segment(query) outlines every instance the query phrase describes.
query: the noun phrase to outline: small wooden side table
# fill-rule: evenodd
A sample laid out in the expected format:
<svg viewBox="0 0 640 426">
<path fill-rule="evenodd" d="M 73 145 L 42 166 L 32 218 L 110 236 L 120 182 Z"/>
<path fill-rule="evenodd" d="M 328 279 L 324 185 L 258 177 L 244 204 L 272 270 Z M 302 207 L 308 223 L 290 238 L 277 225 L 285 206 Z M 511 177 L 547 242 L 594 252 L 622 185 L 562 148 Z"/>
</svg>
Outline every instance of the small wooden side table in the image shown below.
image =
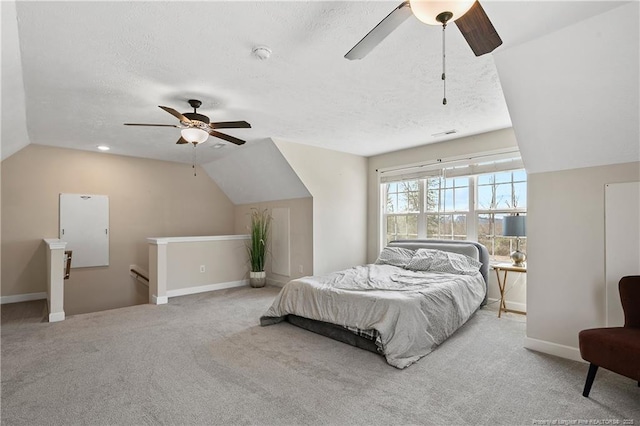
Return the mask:
<svg viewBox="0 0 640 426">
<path fill-rule="evenodd" d="M 500 263 L 491 265 L 491 268 L 496 271 L 497 281 L 499 287 L 500 293 L 500 304 L 498 312 L 498 318 L 500 318 L 502 312 L 509 312 L 524 315 L 526 315 L 526 312 L 516 310 L 508 309 L 506 308 L 505 299 L 505 290 L 507 282 L 507 274 L 509 271 L 523 273 L 527 273 L 526 265 L 522 267 L 516 266 L 509 263 Z M 500 271 L 502 271 L 504 275 L 500 276 Z"/>
</svg>

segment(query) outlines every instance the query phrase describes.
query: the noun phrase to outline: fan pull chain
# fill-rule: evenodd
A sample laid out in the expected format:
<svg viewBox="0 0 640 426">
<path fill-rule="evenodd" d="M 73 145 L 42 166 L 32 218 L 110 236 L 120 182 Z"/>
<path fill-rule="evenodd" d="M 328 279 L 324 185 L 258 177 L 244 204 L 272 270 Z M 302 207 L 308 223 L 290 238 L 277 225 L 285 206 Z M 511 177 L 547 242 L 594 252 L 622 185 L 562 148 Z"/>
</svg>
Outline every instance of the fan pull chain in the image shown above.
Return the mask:
<svg viewBox="0 0 640 426">
<path fill-rule="evenodd" d="M 197 163 L 197 155 L 196 151 L 197 143 L 193 143 L 193 153 L 192 157 L 193 161 L 192 162 L 192 166 L 194 174 L 194 176 L 197 176 L 196 161 Z"/>
<path fill-rule="evenodd" d="M 443 80 L 443 105 L 447 105 L 446 92 L 446 60 L 445 37 L 446 23 L 447 22 L 443 23 L 442 40 L 442 57 L 443 61 L 442 63 L 443 67 L 441 79 Z"/>
</svg>

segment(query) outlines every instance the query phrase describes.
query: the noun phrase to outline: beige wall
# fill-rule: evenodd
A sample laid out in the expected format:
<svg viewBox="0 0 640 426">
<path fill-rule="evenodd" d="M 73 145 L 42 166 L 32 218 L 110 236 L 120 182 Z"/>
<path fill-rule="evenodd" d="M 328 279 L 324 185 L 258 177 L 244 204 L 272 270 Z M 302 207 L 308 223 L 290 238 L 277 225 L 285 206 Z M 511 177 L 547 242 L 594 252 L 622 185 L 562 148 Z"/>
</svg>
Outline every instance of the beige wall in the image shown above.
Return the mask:
<svg viewBox="0 0 640 426">
<path fill-rule="evenodd" d="M 2 270 L 1 295 L 5 296 L 46 291 L 45 253 L 42 238 L 58 236 L 58 193 L 86 193 L 108 195 L 110 205 L 110 267 L 73 269 L 69 280 L 65 280 L 65 311 L 67 315 L 114 308 L 148 302 L 147 288 L 129 277 L 129 265 L 136 264 L 148 270 L 148 252 L 147 237 L 232 234 L 234 229 L 234 206 L 204 171 L 194 177 L 190 165 L 107 154 L 34 145 L 30 145 L 2 162 Z"/>
<path fill-rule="evenodd" d="M 527 337 L 558 346 L 559 354 L 568 357 L 577 356 L 578 332 L 586 328 L 605 326 L 605 196 L 605 183 L 640 181 L 640 162 L 623 164 L 584 168 L 562 171 L 530 174 L 528 182 L 528 276 L 527 297 L 529 312 L 527 319 Z M 539 348 L 553 352 L 553 347 Z"/>
<path fill-rule="evenodd" d="M 172 242 L 167 245 L 167 293 L 170 297 L 174 291 L 189 289 L 197 291 L 197 287 L 221 284 L 238 283 L 248 279 L 249 270 L 246 249 L 247 239 L 232 239 L 226 240 L 183 242 Z M 205 271 L 201 272 L 200 266 L 204 266 Z"/>
<path fill-rule="evenodd" d="M 292 279 L 313 274 L 313 198 L 308 197 L 288 200 L 283 200 L 253 204 L 237 205 L 235 211 L 235 234 L 249 234 L 250 214 L 252 208 L 262 209 L 289 208 L 290 216 L 290 276 L 274 274 L 271 270 L 270 256 L 268 256 L 266 266 L 267 278 L 270 284 L 282 285 Z"/>
<path fill-rule="evenodd" d="M 299 144 L 275 140 L 274 142 L 312 195 L 313 199 L 313 272 L 318 275 L 365 263 L 367 238 L 366 232 L 367 208 L 367 158 L 355 155 Z"/>
<path fill-rule="evenodd" d="M 1 238 L 3 234 L 2 231 L 2 209 L 4 205 L 2 201 L 2 192 L 3 194 L 2 185 L 2 166 L 3 162 L 1 160 L 0 163 L 0 297 L 2 293 L 2 257 Z"/>
</svg>

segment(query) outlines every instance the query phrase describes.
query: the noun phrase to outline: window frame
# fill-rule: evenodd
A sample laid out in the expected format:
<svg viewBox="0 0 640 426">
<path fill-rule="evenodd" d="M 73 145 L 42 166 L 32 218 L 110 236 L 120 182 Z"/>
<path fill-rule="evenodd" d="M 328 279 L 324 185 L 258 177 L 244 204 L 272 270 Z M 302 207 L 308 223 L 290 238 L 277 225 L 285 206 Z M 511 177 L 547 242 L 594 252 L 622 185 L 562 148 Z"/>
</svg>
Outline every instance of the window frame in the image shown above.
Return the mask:
<svg viewBox="0 0 640 426">
<path fill-rule="evenodd" d="M 430 165 L 418 165 L 389 171 L 393 172 L 383 179 L 380 175 L 388 171 L 378 172 L 378 182 L 380 189 L 378 240 L 380 248 L 386 246 L 387 240 L 387 217 L 395 215 L 417 215 L 417 225 L 418 238 L 436 238 L 455 239 L 460 236 L 454 232 L 447 234 L 440 233 L 437 237 L 427 236 L 427 225 L 429 216 L 438 216 L 449 215 L 453 218 L 459 215 L 465 215 L 467 231 L 464 239 L 472 241 L 479 241 L 480 215 L 505 215 L 518 213 L 526 215 L 528 206 L 511 208 L 481 209 L 476 204 L 478 197 L 478 177 L 482 175 L 505 172 L 516 172 L 522 169 L 525 173 L 525 180 L 515 182 L 527 184 L 524 197 L 528 189 L 528 176 L 517 151 L 509 151 L 496 154 L 479 155 L 474 158 L 467 158 L 461 161 L 455 159 L 444 162 L 440 160 Z M 455 195 L 455 179 L 462 178 L 468 180 L 468 186 L 462 186 L 468 189 L 468 210 L 448 210 L 428 211 L 427 200 L 427 180 L 438 176 L 442 182 L 449 178 L 453 180 L 452 191 Z M 387 213 L 385 204 L 381 202 L 386 199 L 386 183 L 401 181 L 418 180 L 421 204 L 419 212 L 399 212 Z M 494 243 L 497 236 L 494 227 L 488 238 Z M 495 245 L 487 247 L 493 261 Z M 425 167 L 425 170 L 412 173 L 407 170 Z M 446 170 L 457 170 L 452 176 L 447 176 Z M 513 192 L 514 176 L 511 174 L 512 194 Z M 442 195 L 445 190 L 441 186 L 438 190 Z M 515 241 L 510 239 L 510 247 L 515 245 Z M 394 233 L 395 238 L 401 235 L 409 235 Z M 455 196 L 452 204 L 455 208 Z M 463 174 L 467 170 L 472 173 Z M 493 185 L 501 184 L 494 181 Z M 398 176 L 396 181 L 393 176 Z"/>
</svg>

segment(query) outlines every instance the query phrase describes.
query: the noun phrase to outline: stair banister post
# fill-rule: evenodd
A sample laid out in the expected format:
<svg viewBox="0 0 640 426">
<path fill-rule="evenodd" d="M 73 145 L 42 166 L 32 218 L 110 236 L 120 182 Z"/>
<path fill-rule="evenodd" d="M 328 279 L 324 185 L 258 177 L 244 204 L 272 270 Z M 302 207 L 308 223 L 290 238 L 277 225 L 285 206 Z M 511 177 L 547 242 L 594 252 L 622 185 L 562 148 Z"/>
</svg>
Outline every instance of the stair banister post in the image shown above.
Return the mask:
<svg viewBox="0 0 640 426">
<path fill-rule="evenodd" d="M 67 242 L 57 239 L 44 239 L 46 246 L 47 284 L 47 304 L 49 313 L 48 318 L 49 322 L 63 321 L 65 319 L 64 302 L 65 251 Z"/>
</svg>

